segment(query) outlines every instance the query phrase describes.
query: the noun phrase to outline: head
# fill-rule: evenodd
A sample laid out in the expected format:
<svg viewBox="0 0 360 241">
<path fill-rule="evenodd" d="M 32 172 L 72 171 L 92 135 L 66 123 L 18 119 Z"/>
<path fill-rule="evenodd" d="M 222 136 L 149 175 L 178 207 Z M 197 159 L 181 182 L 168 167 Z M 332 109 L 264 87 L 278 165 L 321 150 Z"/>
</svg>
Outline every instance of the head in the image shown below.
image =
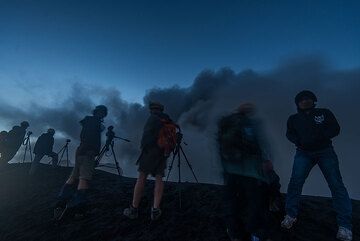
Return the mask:
<svg viewBox="0 0 360 241">
<path fill-rule="evenodd" d="M 103 105 L 98 105 L 98 107 L 97 105 L 93 111 L 93 115 L 99 117 L 101 119 L 105 118 L 107 116 L 108 112 L 107 107 Z"/>
<path fill-rule="evenodd" d="M 307 90 L 305 90 L 298 93 L 295 98 L 295 102 L 299 110 L 309 110 L 315 107 L 316 105 L 317 99 L 316 95 L 312 92 Z"/>
<path fill-rule="evenodd" d="M 20 126 L 25 129 L 27 129 L 29 127 L 29 123 L 26 121 L 22 121 L 24 122 L 21 122 Z"/>
<path fill-rule="evenodd" d="M 55 134 L 55 130 L 53 128 L 49 128 L 47 131 L 47 133 L 48 133 L 53 136 Z"/>
<path fill-rule="evenodd" d="M 240 105 L 237 109 L 237 112 L 244 115 L 249 116 L 250 116 L 254 115 L 256 111 L 256 107 L 253 103 L 249 102 L 245 102 L 241 104 Z"/>
<path fill-rule="evenodd" d="M 149 105 L 149 109 L 151 113 L 159 113 L 164 111 L 164 105 L 163 105 L 159 102 L 150 102 Z"/>
</svg>

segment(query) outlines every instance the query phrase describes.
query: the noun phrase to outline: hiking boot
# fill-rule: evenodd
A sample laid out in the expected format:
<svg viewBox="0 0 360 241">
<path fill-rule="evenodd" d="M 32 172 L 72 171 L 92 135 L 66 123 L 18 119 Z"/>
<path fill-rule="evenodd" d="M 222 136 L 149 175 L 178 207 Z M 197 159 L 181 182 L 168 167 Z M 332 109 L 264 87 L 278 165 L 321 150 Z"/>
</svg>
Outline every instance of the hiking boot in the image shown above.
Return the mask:
<svg viewBox="0 0 360 241">
<path fill-rule="evenodd" d="M 124 208 L 123 214 L 127 217 L 131 219 L 137 219 L 138 217 L 138 208 L 134 208 L 131 204 L 130 207 L 125 209 Z"/>
<path fill-rule="evenodd" d="M 154 221 L 159 219 L 161 215 L 161 209 L 159 208 L 153 208 L 152 206 L 151 211 L 151 220 L 152 220 Z"/>
<path fill-rule="evenodd" d="M 336 238 L 342 241 L 351 241 L 352 239 L 352 232 L 351 230 L 344 227 L 339 227 L 338 232 L 336 237 L 338 237 Z"/>
<path fill-rule="evenodd" d="M 292 217 L 288 215 L 287 214 L 284 218 L 284 219 L 281 223 L 281 227 L 287 229 L 291 229 L 297 220 L 297 219 Z"/>
</svg>

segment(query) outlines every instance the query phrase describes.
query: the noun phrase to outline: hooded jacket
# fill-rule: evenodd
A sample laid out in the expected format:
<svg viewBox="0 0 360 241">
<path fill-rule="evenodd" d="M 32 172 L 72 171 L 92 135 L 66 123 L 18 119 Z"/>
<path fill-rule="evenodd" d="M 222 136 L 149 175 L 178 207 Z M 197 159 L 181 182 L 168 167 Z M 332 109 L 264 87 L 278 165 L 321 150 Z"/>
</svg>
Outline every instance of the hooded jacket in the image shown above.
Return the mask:
<svg viewBox="0 0 360 241">
<path fill-rule="evenodd" d="M 332 141 L 330 140 L 340 134 L 340 127 L 334 115 L 330 110 L 321 108 L 312 108 L 312 109 L 305 111 L 298 109 L 298 113 L 290 116 L 287 122 L 287 130 L 286 135 L 289 141 L 290 141 L 296 145 L 298 149 L 308 151 L 316 151 L 324 149 L 332 146 Z"/>
</svg>

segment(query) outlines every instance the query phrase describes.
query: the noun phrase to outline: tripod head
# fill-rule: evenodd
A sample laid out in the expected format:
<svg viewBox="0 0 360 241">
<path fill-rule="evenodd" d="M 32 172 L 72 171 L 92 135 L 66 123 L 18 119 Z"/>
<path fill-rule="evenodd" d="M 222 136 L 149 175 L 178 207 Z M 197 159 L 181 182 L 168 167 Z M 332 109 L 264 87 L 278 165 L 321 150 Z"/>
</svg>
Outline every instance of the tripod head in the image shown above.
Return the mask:
<svg viewBox="0 0 360 241">
<path fill-rule="evenodd" d="M 108 145 L 112 144 L 112 143 L 114 139 L 118 139 L 128 142 L 130 142 L 130 140 L 116 136 L 115 132 L 113 131 L 114 127 L 113 126 L 109 126 L 106 135 L 107 136 L 106 145 Z"/>
</svg>

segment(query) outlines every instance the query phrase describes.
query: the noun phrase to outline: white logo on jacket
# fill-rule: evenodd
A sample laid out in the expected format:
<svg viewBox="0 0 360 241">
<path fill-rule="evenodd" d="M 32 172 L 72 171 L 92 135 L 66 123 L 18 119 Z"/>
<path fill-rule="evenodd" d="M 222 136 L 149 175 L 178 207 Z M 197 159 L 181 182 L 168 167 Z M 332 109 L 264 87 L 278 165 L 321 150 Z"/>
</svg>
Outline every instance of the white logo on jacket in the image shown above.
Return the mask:
<svg viewBox="0 0 360 241">
<path fill-rule="evenodd" d="M 315 116 L 314 119 L 316 124 L 322 124 L 323 123 L 325 119 L 324 115 L 319 115 L 321 116 Z"/>
</svg>

